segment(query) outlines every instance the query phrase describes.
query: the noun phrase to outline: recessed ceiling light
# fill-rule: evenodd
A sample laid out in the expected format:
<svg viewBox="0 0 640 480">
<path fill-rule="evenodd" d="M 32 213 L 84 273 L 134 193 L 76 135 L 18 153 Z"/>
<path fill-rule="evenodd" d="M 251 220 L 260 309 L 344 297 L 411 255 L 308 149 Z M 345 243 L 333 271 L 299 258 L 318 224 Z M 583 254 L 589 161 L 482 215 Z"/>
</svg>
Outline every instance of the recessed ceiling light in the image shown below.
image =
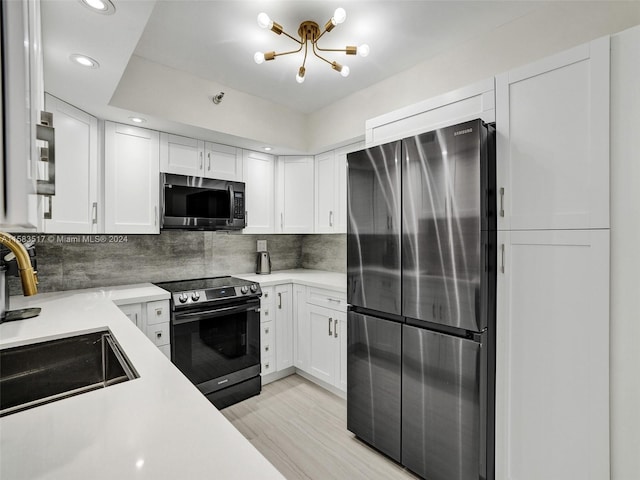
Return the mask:
<svg viewBox="0 0 640 480">
<path fill-rule="evenodd" d="M 80 0 L 80 3 L 89 8 L 93 11 L 98 13 L 105 14 L 109 15 L 115 13 L 115 7 L 110 0 Z"/>
<path fill-rule="evenodd" d="M 82 66 L 90 68 L 95 69 L 100 67 L 99 63 L 94 59 L 85 55 L 77 54 L 70 55 L 70 59 L 74 62 Z"/>
<path fill-rule="evenodd" d="M 136 117 L 132 116 L 128 118 L 132 121 L 132 122 L 140 124 L 141 123 L 145 123 L 146 121 L 146 119 L 140 117 Z"/>
<path fill-rule="evenodd" d="M 271 151 L 272 149 L 272 147 L 264 147 L 264 150 L 267 151 Z"/>
</svg>

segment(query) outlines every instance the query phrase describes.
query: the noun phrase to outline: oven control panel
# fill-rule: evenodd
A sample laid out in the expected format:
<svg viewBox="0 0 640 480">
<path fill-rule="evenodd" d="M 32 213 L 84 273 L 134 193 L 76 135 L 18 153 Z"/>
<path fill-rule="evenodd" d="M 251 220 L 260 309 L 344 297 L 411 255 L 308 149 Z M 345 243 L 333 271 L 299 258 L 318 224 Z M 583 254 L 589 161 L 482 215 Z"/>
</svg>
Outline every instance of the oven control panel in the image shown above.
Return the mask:
<svg viewBox="0 0 640 480">
<path fill-rule="evenodd" d="M 254 283 L 249 285 L 223 287 L 189 291 L 185 291 L 173 294 L 173 301 L 176 306 L 209 302 L 219 300 L 249 296 L 261 296 L 260 284 Z"/>
</svg>

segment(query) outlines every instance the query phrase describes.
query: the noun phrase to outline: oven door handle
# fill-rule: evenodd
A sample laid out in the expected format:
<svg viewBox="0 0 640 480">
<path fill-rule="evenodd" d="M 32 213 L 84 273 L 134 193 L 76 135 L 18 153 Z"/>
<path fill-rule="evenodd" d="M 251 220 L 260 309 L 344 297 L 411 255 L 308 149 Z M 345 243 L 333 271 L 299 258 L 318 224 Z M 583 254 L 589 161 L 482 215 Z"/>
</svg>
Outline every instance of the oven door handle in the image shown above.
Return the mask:
<svg viewBox="0 0 640 480">
<path fill-rule="evenodd" d="M 175 317 L 172 322 L 175 325 L 198 321 L 210 318 L 219 317 L 235 313 L 246 312 L 260 312 L 260 305 L 252 305 L 250 306 L 244 305 L 242 306 L 233 306 L 202 311 L 175 314 Z"/>
</svg>

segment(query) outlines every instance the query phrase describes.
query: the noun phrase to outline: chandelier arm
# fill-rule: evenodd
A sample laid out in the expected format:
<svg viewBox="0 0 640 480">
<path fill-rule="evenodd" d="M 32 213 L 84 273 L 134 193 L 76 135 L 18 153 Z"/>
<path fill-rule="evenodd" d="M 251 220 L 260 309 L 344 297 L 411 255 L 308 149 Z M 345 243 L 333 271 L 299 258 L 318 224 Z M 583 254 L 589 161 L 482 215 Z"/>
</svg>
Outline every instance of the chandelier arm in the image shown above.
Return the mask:
<svg viewBox="0 0 640 480">
<path fill-rule="evenodd" d="M 274 56 L 282 56 L 286 55 L 300 52 L 302 50 L 303 44 L 300 44 L 300 46 L 297 50 L 293 50 L 284 52 L 277 53 L 276 52 Z"/>
<path fill-rule="evenodd" d="M 315 43 L 312 43 L 314 55 L 324 61 L 330 65 L 333 65 L 333 62 L 330 61 L 318 54 L 316 50 L 316 46 Z"/>
<path fill-rule="evenodd" d="M 346 53 L 348 50 L 346 48 L 342 49 L 327 49 L 316 46 L 316 47 L 318 51 L 327 52 L 341 52 Z"/>
<path fill-rule="evenodd" d="M 282 30 L 282 33 L 286 36 L 302 46 L 303 42 L 300 40 L 287 33 L 286 31 Z"/>
<path fill-rule="evenodd" d="M 306 42 L 304 42 L 305 49 L 303 61 L 302 66 L 303 67 L 305 66 L 308 52 L 308 43 Z"/>
</svg>

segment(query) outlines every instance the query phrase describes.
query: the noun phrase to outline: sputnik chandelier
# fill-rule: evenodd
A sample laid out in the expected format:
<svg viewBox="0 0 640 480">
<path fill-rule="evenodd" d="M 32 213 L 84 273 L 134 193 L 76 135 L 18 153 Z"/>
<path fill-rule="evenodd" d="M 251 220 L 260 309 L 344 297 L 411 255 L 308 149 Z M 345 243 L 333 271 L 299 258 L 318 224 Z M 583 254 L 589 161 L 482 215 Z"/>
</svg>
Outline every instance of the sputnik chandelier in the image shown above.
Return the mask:
<svg viewBox="0 0 640 480">
<path fill-rule="evenodd" d="M 263 53 L 259 52 L 255 52 L 254 59 L 257 64 L 261 64 L 265 61 L 273 60 L 278 56 L 288 55 L 302 51 L 304 48 L 304 55 L 303 60 L 296 76 L 297 83 L 304 82 L 306 70 L 305 66 L 310 43 L 314 55 L 330 65 L 336 71 L 340 73 L 343 77 L 347 77 L 350 72 L 349 67 L 341 64 L 335 61 L 329 61 L 317 52 L 343 52 L 349 55 L 353 55 L 360 54 L 360 56 L 365 57 L 369 54 L 369 46 L 365 44 L 358 47 L 354 46 L 347 46 L 343 49 L 326 49 L 320 48 L 317 44 L 318 40 L 326 33 L 331 31 L 335 26 L 344 22 L 346 18 L 346 11 L 342 8 L 337 8 L 331 18 L 325 25 L 322 31 L 316 22 L 307 20 L 301 23 L 298 30 L 299 39 L 294 37 L 283 30 L 282 26 L 271 20 L 267 14 L 263 12 L 258 15 L 258 25 L 263 28 L 268 28 L 278 35 L 284 34 L 299 44 L 299 49 L 277 53 L 273 51 Z"/>
</svg>

